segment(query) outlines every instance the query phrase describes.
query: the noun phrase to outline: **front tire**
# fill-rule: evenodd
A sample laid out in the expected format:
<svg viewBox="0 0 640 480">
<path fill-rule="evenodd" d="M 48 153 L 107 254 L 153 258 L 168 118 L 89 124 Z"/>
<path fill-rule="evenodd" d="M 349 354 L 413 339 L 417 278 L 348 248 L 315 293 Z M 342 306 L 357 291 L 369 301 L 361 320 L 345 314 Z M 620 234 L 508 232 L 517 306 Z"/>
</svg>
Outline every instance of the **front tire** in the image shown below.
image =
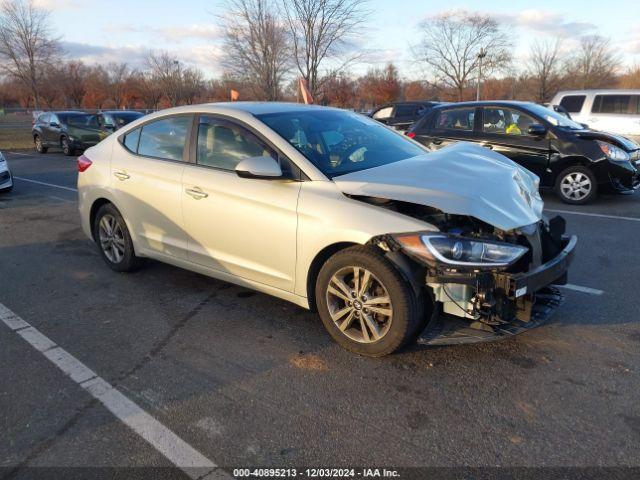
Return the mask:
<svg viewBox="0 0 640 480">
<path fill-rule="evenodd" d="M 576 165 L 569 167 L 561 172 L 557 178 L 555 188 L 556 193 L 562 201 L 568 204 L 580 205 L 588 203 L 595 199 L 597 195 L 597 185 L 596 180 L 593 174 L 588 168 Z"/>
<path fill-rule="evenodd" d="M 141 266 L 142 260 L 135 255 L 134 247 L 126 223 L 118 210 L 111 204 L 104 204 L 98 211 L 95 217 L 93 228 L 93 235 L 99 249 L 101 255 L 106 264 L 113 270 L 117 272 L 128 272 L 136 270 Z"/>
<path fill-rule="evenodd" d="M 355 246 L 338 252 L 328 259 L 319 272 L 315 292 L 319 315 L 325 327 L 334 340 L 344 348 L 361 355 L 373 357 L 378 357 L 390 354 L 401 348 L 414 338 L 415 332 L 420 322 L 418 318 L 419 311 L 410 285 L 387 259 L 371 247 Z"/>
<path fill-rule="evenodd" d="M 39 135 L 35 135 L 34 137 L 34 141 L 35 149 L 38 153 L 43 154 L 47 153 L 48 149 L 49 148 L 45 147 Z"/>
<path fill-rule="evenodd" d="M 69 139 L 66 137 L 62 137 L 61 142 L 61 147 L 64 155 L 67 156 L 73 156 L 75 153 L 75 151 L 71 145 Z"/>
</svg>

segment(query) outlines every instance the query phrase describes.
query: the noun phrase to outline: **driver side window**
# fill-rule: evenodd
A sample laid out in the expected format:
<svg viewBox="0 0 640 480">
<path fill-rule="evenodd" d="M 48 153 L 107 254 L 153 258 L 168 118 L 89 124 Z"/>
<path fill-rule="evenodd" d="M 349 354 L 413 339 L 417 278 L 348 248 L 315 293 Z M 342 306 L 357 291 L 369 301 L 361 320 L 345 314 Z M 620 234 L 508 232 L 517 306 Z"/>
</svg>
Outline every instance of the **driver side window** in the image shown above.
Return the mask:
<svg viewBox="0 0 640 480">
<path fill-rule="evenodd" d="M 232 171 L 243 160 L 254 157 L 270 156 L 277 161 L 279 156 L 272 149 L 250 132 L 241 126 L 225 120 L 208 117 L 201 117 L 198 128 L 197 164 Z"/>
</svg>

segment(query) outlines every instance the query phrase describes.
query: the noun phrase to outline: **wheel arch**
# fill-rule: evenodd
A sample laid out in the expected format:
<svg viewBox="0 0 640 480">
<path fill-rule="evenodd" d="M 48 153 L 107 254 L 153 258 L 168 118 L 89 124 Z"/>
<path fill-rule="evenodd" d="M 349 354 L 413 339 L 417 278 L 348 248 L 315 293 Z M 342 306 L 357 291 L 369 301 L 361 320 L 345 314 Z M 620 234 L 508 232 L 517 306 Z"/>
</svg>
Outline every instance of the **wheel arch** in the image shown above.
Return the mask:
<svg viewBox="0 0 640 480">
<path fill-rule="evenodd" d="M 325 262 L 336 253 L 347 248 L 361 244 L 354 242 L 345 241 L 331 244 L 325 247 L 316 254 L 309 267 L 306 280 L 307 285 L 306 286 L 307 296 L 310 310 L 315 311 L 316 309 L 315 294 L 315 286 L 320 271 Z"/>
<path fill-rule="evenodd" d="M 100 197 L 93 201 L 90 209 L 89 218 L 89 223 L 90 227 L 91 235 L 94 241 L 96 240 L 95 236 L 94 227 L 95 220 L 98 210 L 104 205 L 109 204 L 113 204 L 116 209 L 117 207 L 111 200 L 104 197 Z"/>
<path fill-rule="evenodd" d="M 573 166 L 579 166 L 587 168 L 593 172 L 593 163 L 594 162 L 583 156 L 570 156 L 561 159 L 554 163 L 552 167 L 552 181 L 551 185 L 554 186 L 556 185 L 558 179 L 558 175 L 567 168 Z"/>
</svg>

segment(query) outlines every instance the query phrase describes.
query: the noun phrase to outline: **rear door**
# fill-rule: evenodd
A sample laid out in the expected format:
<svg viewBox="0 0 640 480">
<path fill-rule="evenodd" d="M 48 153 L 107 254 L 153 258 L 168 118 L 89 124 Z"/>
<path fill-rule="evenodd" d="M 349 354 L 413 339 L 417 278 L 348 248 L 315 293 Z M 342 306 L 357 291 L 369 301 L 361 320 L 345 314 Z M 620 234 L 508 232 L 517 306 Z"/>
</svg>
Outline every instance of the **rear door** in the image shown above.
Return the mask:
<svg viewBox="0 0 640 480">
<path fill-rule="evenodd" d="M 49 121 L 44 128 L 44 136 L 47 143 L 51 145 L 58 145 L 60 144 L 59 140 L 62 132 L 62 123 L 63 118 L 60 118 L 57 114 L 51 113 L 49 117 Z"/>
<path fill-rule="evenodd" d="M 638 104 L 639 95 L 621 94 L 601 94 L 594 97 L 591 113 L 587 121 L 590 127 L 602 131 L 615 133 L 623 135 L 637 135 L 640 131 L 640 118 Z"/>
<path fill-rule="evenodd" d="M 244 126 L 230 119 L 204 114 L 198 121 L 195 151 L 195 162 L 185 168 L 182 197 L 185 227 L 189 234 L 189 250 L 188 257 L 190 261 L 232 275 L 288 291 L 293 291 L 296 259 L 297 203 L 301 183 L 290 178 L 269 180 L 238 177 L 234 168 L 243 159 L 260 156 L 270 156 L 279 161 L 284 171 L 293 177 L 291 164 L 269 144 Z"/>
<path fill-rule="evenodd" d="M 427 146 L 438 149 L 456 142 L 463 141 L 478 142 L 478 137 L 475 130 L 477 108 L 473 106 L 438 109 L 426 118 L 418 127 L 415 133 L 414 139 Z"/>
<path fill-rule="evenodd" d="M 120 137 L 120 142 L 114 146 L 111 165 L 111 185 L 116 199 L 116 203 L 136 240 L 136 246 L 152 256 L 182 259 L 187 258 L 187 236 L 184 230 L 181 202 L 182 198 L 182 175 L 189 156 L 187 139 L 190 134 L 193 122 L 193 115 L 173 115 L 151 121 Z"/>
<path fill-rule="evenodd" d="M 481 145 L 507 157 L 538 175 L 542 179 L 546 179 L 550 153 L 550 146 L 549 131 L 546 135 L 538 136 L 530 135 L 527 131 L 532 124 L 541 124 L 542 122 L 530 115 L 518 109 L 499 106 L 487 106 L 482 109 L 482 137 Z"/>
</svg>

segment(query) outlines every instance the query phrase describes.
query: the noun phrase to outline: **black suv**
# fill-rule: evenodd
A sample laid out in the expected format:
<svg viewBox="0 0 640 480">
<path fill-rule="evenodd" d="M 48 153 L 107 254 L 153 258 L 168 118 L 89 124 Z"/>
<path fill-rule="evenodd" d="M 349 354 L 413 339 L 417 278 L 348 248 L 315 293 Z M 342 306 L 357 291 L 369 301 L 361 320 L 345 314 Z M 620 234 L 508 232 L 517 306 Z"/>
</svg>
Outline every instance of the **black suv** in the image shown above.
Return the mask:
<svg viewBox="0 0 640 480">
<path fill-rule="evenodd" d="M 606 190 L 624 193 L 630 193 L 640 188 L 640 145 L 624 137 L 603 132 L 590 130 L 551 109 L 533 103 L 508 101 L 490 102 L 466 102 L 437 106 L 407 132 L 408 136 L 427 146 L 440 148 L 453 142 L 462 141 L 473 142 L 506 156 L 533 172 L 540 177 L 541 186 L 553 188 L 564 202 L 574 204 L 584 204 L 595 198 L 598 190 Z"/>
<path fill-rule="evenodd" d="M 430 101 L 407 101 L 405 102 L 397 102 L 382 105 L 370 113 L 370 117 L 395 129 L 404 132 L 419 119 L 431 110 L 435 106 L 440 104 L 440 102 Z"/>
<path fill-rule="evenodd" d="M 40 153 L 46 153 L 50 147 L 60 147 L 64 154 L 71 156 L 77 151 L 86 149 L 96 144 L 109 134 L 101 129 L 96 115 L 75 111 L 63 111 L 61 112 L 47 112 L 40 115 L 33 126 L 32 133 L 36 150 Z"/>
</svg>

